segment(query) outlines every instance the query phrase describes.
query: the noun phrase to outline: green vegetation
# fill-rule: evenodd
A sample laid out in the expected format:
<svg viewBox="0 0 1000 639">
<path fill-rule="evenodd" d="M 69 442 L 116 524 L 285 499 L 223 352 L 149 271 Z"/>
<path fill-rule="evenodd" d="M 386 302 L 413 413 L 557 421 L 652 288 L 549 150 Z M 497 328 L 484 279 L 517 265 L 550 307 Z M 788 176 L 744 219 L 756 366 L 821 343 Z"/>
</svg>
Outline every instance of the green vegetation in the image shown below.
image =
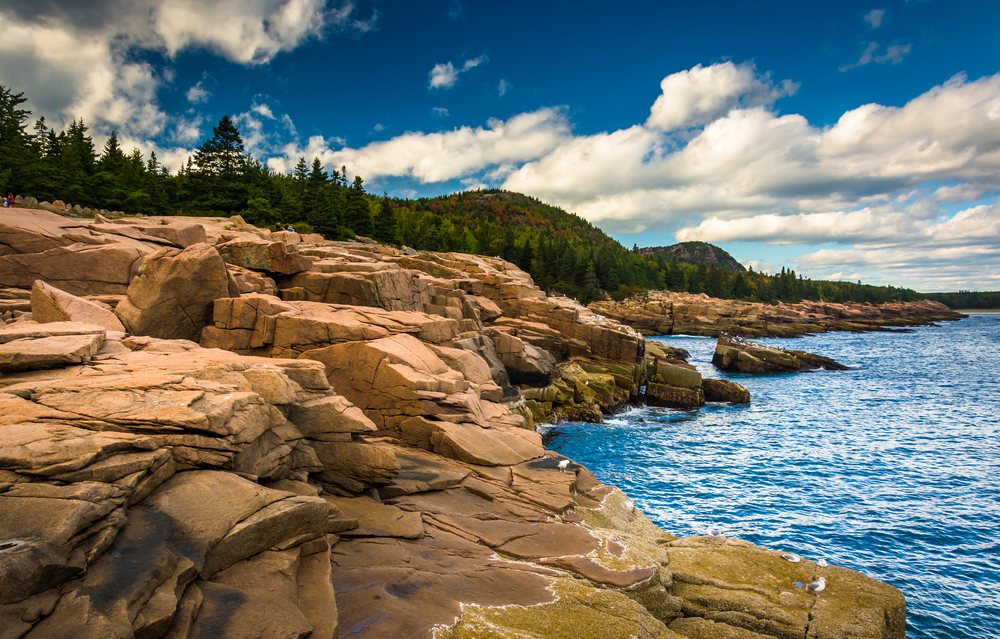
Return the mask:
<svg viewBox="0 0 1000 639">
<path fill-rule="evenodd" d="M 443 197 L 397 201 L 403 242 L 420 250 L 455 251 L 501 256 L 529 273 L 546 292 L 560 291 L 585 303 L 602 298 L 605 290 L 618 300 L 645 289 L 655 289 L 708 294 L 713 297 L 769 302 L 820 299 L 836 302 L 855 301 L 876 303 L 919 299 L 921 295 L 909 289 L 864 285 L 859 283 L 816 281 L 798 277 L 793 270 L 771 275 L 736 269 L 725 259 L 736 261 L 718 247 L 702 243 L 688 243 L 680 254 L 669 249 L 627 249 L 582 218 L 523 195 L 493 190 L 463 192 Z M 700 252 L 711 256 L 711 262 L 680 258 Z"/>
<path fill-rule="evenodd" d="M 719 247 L 705 242 L 694 241 L 692 242 L 684 242 L 665 247 L 656 247 L 642 248 L 638 250 L 639 254 L 645 257 L 655 256 L 661 254 L 668 260 L 675 258 L 681 263 L 696 265 L 702 263 L 709 264 L 730 272 L 735 273 L 746 271 L 745 267 L 729 254 Z"/>
<path fill-rule="evenodd" d="M 370 197 L 360 176 L 349 182 L 346 167 L 327 173 L 320 159 L 300 158 L 292 174 L 276 173 L 245 152 L 240 132 L 228 116 L 222 118 L 186 165 L 173 175 L 152 154 L 146 159 L 137 148 L 126 154 L 113 132 L 98 155 L 83 120 L 73 122 L 59 134 L 39 118 L 30 134 L 26 128 L 30 112 L 21 108 L 26 98 L 0 85 L 0 190 L 90 207 L 153 215 L 242 215 L 246 221 L 261 226 L 292 224 L 300 232 L 315 231 L 332 240 L 364 235 L 392 245 L 405 244 L 420 250 L 463 252 L 503 257 L 529 273 L 548 292 L 562 292 L 586 304 L 609 294 L 618 300 L 647 289 L 705 293 L 713 297 L 769 302 L 814 299 L 869 302 L 908 301 L 926 297 L 942 301 L 953 308 L 1000 308 L 999 294 L 962 292 L 922 295 L 908 289 L 803 279 L 790 270 L 771 275 L 744 270 L 732 257 L 714 245 L 694 242 L 665 247 L 629 250 L 580 217 L 527 196 L 495 190 L 483 190 L 412 200 Z"/>
<path fill-rule="evenodd" d="M 84 121 L 74 121 L 63 131 L 58 133 L 39 118 L 30 134 L 26 126 L 31 113 L 21 107 L 26 98 L 0 85 L 0 192 L 29 195 L 43 201 L 59 200 L 82 207 L 124 211 L 131 214 L 228 216 L 239 213 L 249 222 L 263 226 L 292 224 L 299 229 L 310 227 L 332 239 L 353 238 L 355 234 L 370 235 L 373 231 L 372 207 L 359 176 L 349 185 L 345 168 L 328 174 L 317 158 L 309 171 L 303 157 L 291 175 L 277 174 L 246 153 L 240 133 L 228 115 L 222 119 L 185 165 L 172 176 L 153 153 L 146 159 L 138 148 L 126 154 L 113 132 L 98 155 Z"/>
<path fill-rule="evenodd" d="M 953 310 L 962 309 L 972 310 L 979 309 L 1000 309 L 1000 291 L 985 292 L 965 291 L 959 291 L 957 292 L 933 293 L 923 295 L 923 297 L 943 303 Z"/>
</svg>

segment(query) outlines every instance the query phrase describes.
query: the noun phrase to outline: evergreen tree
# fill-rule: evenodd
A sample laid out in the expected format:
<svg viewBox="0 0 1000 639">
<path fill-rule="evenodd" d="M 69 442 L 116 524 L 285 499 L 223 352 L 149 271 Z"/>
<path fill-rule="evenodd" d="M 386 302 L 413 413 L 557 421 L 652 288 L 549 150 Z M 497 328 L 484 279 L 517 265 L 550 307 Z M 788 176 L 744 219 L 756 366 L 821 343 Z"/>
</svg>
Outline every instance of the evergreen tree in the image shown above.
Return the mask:
<svg viewBox="0 0 1000 639">
<path fill-rule="evenodd" d="M 23 190 L 28 182 L 31 169 L 35 158 L 29 145 L 26 130 L 26 125 L 30 112 L 19 107 L 26 101 L 22 92 L 15 94 L 7 87 L 0 84 L 0 190 L 5 197 L 9 191 Z"/>
<path fill-rule="evenodd" d="M 375 220 L 374 239 L 382 243 L 392 245 L 400 245 L 400 239 L 398 218 L 391 199 L 384 193 L 380 203 L 380 208 Z"/>
<path fill-rule="evenodd" d="M 361 176 L 356 176 L 353 184 L 348 193 L 345 220 L 346 226 L 356 235 L 371 237 L 374 233 L 374 226 L 372 217 Z M 426 250 L 436 250 L 432 248 Z"/>
<path fill-rule="evenodd" d="M 248 198 L 248 190 L 245 178 L 248 158 L 244 153 L 244 146 L 239 131 L 228 116 L 223 116 L 218 125 L 213 128 L 213 136 L 202 144 L 195 153 L 194 162 L 197 169 L 192 175 L 192 194 L 198 207 L 204 210 L 215 210 L 229 214 L 244 209 Z"/>
</svg>

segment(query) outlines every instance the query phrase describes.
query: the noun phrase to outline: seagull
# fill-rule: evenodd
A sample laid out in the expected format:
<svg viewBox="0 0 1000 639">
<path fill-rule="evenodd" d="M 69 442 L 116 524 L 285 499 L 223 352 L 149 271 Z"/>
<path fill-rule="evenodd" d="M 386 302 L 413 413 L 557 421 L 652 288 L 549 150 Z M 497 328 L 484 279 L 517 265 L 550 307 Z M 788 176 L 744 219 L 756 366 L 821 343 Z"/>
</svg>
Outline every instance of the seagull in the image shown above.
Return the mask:
<svg viewBox="0 0 1000 639">
<path fill-rule="evenodd" d="M 725 540 L 726 538 L 724 532 L 720 530 L 713 527 L 710 527 L 707 531 L 708 536 L 714 540 Z"/>
<path fill-rule="evenodd" d="M 779 556 L 787 561 L 794 563 L 798 563 L 801 561 L 801 557 L 793 553 L 784 553 Z"/>
<path fill-rule="evenodd" d="M 821 567 L 825 567 L 828 566 L 828 561 L 822 558 L 817 561 L 817 565 Z"/>
<path fill-rule="evenodd" d="M 561 472 L 565 472 L 570 463 L 570 459 L 564 459 L 558 463 L 558 468 L 559 468 Z"/>
<path fill-rule="evenodd" d="M 805 586 L 806 590 L 812 592 L 816 593 L 817 595 L 824 590 L 826 586 L 826 582 L 824 577 L 820 577 L 818 580 Z"/>
</svg>

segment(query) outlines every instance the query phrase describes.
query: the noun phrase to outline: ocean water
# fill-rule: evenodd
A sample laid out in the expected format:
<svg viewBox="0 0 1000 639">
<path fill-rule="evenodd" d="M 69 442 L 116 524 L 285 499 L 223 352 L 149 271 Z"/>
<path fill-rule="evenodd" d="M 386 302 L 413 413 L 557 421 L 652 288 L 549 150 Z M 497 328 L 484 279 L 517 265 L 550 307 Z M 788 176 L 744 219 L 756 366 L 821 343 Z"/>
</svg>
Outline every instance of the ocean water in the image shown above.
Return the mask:
<svg viewBox="0 0 1000 639">
<path fill-rule="evenodd" d="M 753 394 L 750 406 L 711 404 L 697 411 L 642 407 L 607 419 L 604 424 L 559 423 L 545 437 L 547 446 L 587 466 L 601 481 L 621 487 L 656 524 L 677 535 L 703 534 L 709 526 L 721 528 L 727 535 L 854 569 L 899 588 L 908 600 L 908 638 L 1000 638 L 1000 314 L 976 314 L 965 320 L 916 329 L 913 333 L 826 334 L 793 340 L 760 340 L 765 343 L 823 354 L 851 366 L 851 370 L 756 377 L 718 372 L 710 363 L 716 340 L 691 337 L 653 338 L 687 351 L 703 376 L 736 380 Z"/>
</svg>

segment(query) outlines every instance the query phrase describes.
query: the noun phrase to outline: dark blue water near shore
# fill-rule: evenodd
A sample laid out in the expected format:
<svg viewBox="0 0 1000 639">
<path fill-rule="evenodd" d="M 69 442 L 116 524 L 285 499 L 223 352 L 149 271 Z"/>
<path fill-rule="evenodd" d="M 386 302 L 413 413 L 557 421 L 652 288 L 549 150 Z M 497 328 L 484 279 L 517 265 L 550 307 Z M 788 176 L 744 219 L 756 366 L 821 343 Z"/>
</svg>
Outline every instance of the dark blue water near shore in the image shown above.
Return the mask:
<svg viewBox="0 0 1000 639">
<path fill-rule="evenodd" d="M 697 411 L 639 408 L 599 424 L 561 423 L 546 438 L 546 445 L 589 467 L 600 480 L 621 487 L 659 526 L 677 535 L 703 534 L 710 524 L 754 543 L 855 569 L 901 589 L 908 601 L 908 638 L 1000 638 L 1000 315 L 980 314 L 959 322 L 917 329 L 914 333 L 827 334 L 796 340 L 762 340 L 777 346 L 812 351 L 851 365 L 850 371 L 759 377 L 723 374 L 710 364 L 715 339 L 680 337 L 655 338 L 669 345 L 687 349 L 702 375 L 737 380 L 752 392 L 751 406 L 710 405 Z"/>
</svg>

